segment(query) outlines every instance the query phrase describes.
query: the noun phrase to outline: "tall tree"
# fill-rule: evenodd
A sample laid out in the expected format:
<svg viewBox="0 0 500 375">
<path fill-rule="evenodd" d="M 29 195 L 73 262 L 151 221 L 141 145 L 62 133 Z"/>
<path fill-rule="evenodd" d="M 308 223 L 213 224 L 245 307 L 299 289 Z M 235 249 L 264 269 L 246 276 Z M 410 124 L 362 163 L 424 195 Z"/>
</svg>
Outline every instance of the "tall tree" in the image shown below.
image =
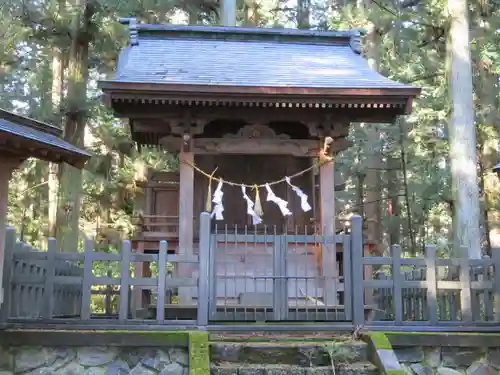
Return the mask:
<svg viewBox="0 0 500 375">
<path fill-rule="evenodd" d="M 57 126 L 61 126 L 62 122 L 61 113 L 61 104 L 64 88 L 64 76 L 65 66 L 64 62 L 66 59 L 67 54 L 64 53 L 63 45 L 67 38 L 57 38 L 52 48 L 52 83 L 51 94 L 53 115 L 52 120 Z M 58 164 L 54 163 L 49 163 L 48 176 L 48 231 L 49 237 L 57 237 L 57 223 L 59 183 L 58 176 Z M 55 5 L 57 8 L 54 16 L 59 22 L 67 5 L 64 0 L 58 0 Z"/>
<path fill-rule="evenodd" d="M 90 0 L 75 0 L 70 4 L 71 24 L 71 44 L 68 62 L 68 90 L 67 94 L 64 133 L 64 138 L 76 146 L 83 147 L 88 110 L 87 105 L 87 86 L 89 70 L 89 50 L 90 44 L 96 32 L 95 26 L 92 22 L 96 9 L 96 3 Z M 81 171 L 66 164 L 62 164 L 60 170 L 60 202 L 63 209 L 57 219 L 59 245 L 66 251 L 77 251 L 78 247 L 82 181 Z"/>
<path fill-rule="evenodd" d="M 450 23 L 448 48 L 449 64 L 449 87 L 452 104 L 452 115 L 449 124 L 452 180 L 454 199 L 454 226 L 456 243 L 454 247 L 458 245 L 467 247 L 470 258 L 481 258 L 481 234 L 479 225 L 480 217 L 478 178 L 477 173 L 476 134 L 475 128 L 473 100 L 472 69 L 470 47 L 468 13 L 468 2 L 464 0 L 448 0 L 448 8 Z"/>
<path fill-rule="evenodd" d="M 310 21 L 311 1 L 309 0 L 298 0 L 297 7 L 297 27 L 300 29 L 309 29 L 311 25 L 310 26 Z"/>
</svg>

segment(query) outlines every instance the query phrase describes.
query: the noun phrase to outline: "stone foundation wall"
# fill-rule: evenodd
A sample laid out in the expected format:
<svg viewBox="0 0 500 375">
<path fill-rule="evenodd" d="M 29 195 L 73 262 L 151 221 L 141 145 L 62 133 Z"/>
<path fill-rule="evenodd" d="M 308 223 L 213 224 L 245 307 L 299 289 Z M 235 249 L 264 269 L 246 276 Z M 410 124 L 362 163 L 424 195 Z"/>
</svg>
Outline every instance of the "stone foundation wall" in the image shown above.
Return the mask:
<svg viewBox="0 0 500 375">
<path fill-rule="evenodd" d="M 447 347 L 438 348 L 430 347 L 410 347 L 402 348 L 394 347 L 393 349 L 399 361 L 403 367 L 407 375 L 461 375 L 465 374 L 470 375 L 489 375 L 500 374 L 500 349 L 486 348 L 469 348 Z"/>
<path fill-rule="evenodd" d="M 161 347 L 147 347 L 143 348 L 123 347 L 50 347 L 22 346 L 18 347 L 0 347 L 0 375 L 24 374 L 29 375 L 155 375 L 189 375 L 189 357 L 187 348 Z"/>
</svg>

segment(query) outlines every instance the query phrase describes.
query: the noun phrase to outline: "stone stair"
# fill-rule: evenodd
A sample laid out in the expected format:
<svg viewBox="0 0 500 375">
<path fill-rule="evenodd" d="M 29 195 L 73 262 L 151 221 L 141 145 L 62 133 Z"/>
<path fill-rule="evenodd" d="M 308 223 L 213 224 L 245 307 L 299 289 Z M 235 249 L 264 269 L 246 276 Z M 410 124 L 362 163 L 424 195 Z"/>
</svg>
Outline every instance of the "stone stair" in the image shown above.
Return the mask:
<svg viewBox="0 0 500 375">
<path fill-rule="evenodd" d="M 361 341 L 354 341 L 344 338 L 337 340 L 314 339 L 305 341 L 299 339 L 293 340 L 275 340 L 245 341 L 245 339 L 231 341 L 227 340 L 210 342 L 211 375 L 282 375 L 286 374 L 305 375 L 378 375 L 378 370 L 368 359 L 368 351 L 367 344 Z M 326 346 L 333 343 L 335 352 L 335 372 L 333 371 L 329 354 Z"/>
</svg>

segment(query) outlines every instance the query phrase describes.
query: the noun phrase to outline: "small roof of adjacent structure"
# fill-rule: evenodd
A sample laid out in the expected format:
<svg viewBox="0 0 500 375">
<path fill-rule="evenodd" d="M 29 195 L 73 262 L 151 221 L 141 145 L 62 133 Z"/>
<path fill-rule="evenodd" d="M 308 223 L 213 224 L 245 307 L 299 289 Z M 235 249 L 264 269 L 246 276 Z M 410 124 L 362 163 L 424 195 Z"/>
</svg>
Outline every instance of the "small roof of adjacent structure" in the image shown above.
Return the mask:
<svg viewBox="0 0 500 375">
<path fill-rule="evenodd" d="M 174 99 L 200 99 L 204 94 L 214 100 L 218 97 L 231 95 L 269 97 L 298 96 L 304 98 L 320 97 L 324 99 L 336 97 L 349 97 L 356 100 L 368 97 L 388 97 L 391 102 L 398 101 L 398 105 L 404 107 L 404 112 L 408 112 L 411 99 L 419 94 L 420 88 L 400 83 L 383 76 L 369 66 L 365 58 L 361 57 L 360 33 L 356 31 L 342 32 L 325 32 L 285 29 L 277 29 L 137 24 L 134 19 L 126 19 L 130 29 L 129 46 L 123 49 L 120 54 L 114 79 L 100 82 L 100 86 L 111 99 L 130 98 L 131 92 L 165 94 L 170 92 L 177 95 Z"/>
<path fill-rule="evenodd" d="M 6 152 L 21 157 L 36 157 L 43 160 L 54 162 L 65 162 L 78 168 L 82 168 L 87 160 L 91 157 L 91 154 L 79 148 L 60 138 L 62 135 L 62 130 L 58 127 L 4 110 L 0 108 L 0 152 Z"/>
</svg>

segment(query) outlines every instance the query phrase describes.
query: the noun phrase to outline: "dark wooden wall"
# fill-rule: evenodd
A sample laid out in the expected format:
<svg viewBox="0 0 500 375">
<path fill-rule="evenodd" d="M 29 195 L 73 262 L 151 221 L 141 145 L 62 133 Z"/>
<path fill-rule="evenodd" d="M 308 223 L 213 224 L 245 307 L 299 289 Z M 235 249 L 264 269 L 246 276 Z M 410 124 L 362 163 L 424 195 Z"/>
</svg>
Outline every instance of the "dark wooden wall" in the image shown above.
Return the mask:
<svg viewBox="0 0 500 375">
<path fill-rule="evenodd" d="M 217 167 L 216 176 L 232 182 L 250 184 L 261 184 L 277 180 L 295 173 L 306 168 L 311 165 L 311 158 L 277 155 L 242 155 L 227 154 L 223 155 L 197 155 L 194 162 L 206 172 L 210 173 Z M 289 202 L 289 207 L 293 214 L 288 217 L 283 217 L 278 207 L 273 202 L 266 202 L 267 193 L 264 188 L 260 189 L 260 196 L 264 213 L 263 220 L 269 231 L 275 226 L 278 233 L 282 233 L 285 229 L 292 234 L 296 229 L 300 233 L 304 233 L 305 226 L 311 227 L 312 211 L 305 213 L 301 210 L 300 200 L 288 185 L 284 182 L 271 187 L 275 194 Z M 264 225 L 260 225 L 255 228 L 251 225 L 251 219 L 246 212 L 246 205 L 239 186 L 230 186 L 226 184 L 223 186 L 224 220 L 217 222 L 217 226 L 223 228 L 226 224 L 229 231 L 234 231 L 236 226 L 244 230 L 244 226 L 248 226 L 248 230 L 264 231 Z M 194 210 L 196 216 L 204 211 L 208 185 L 208 179 L 199 173 L 195 172 L 195 183 Z M 309 197 L 309 204 L 314 205 L 312 171 L 292 179 L 292 183 L 302 189 Z M 255 200 L 255 191 L 247 188 L 247 193 L 251 199 Z M 212 182 L 212 194 L 218 183 Z"/>
</svg>

